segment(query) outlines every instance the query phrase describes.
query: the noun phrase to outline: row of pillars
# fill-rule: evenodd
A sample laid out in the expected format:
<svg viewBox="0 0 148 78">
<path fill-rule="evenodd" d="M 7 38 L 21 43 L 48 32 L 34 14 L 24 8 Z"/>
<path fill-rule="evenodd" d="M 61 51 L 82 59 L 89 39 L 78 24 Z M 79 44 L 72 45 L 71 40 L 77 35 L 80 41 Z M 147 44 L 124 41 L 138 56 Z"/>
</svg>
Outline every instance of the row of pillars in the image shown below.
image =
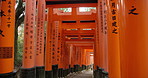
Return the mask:
<svg viewBox="0 0 148 78">
<path fill-rule="evenodd" d="M 98 0 L 98 25 L 96 29 L 96 44 L 94 56 L 94 60 L 95 66 L 94 64 L 95 69 L 94 72 L 95 78 L 102 78 L 104 73 L 102 71 L 106 71 L 105 75 L 109 74 L 109 78 L 148 78 L 148 61 L 147 63 L 148 57 L 148 35 L 147 37 L 148 31 L 148 24 L 147 20 L 148 20 L 147 16 L 148 10 L 148 1 L 146 0 Z"/>
<path fill-rule="evenodd" d="M 25 0 L 26 4 L 24 28 L 24 41 L 23 60 L 22 67 L 19 76 L 21 78 L 54 78 L 63 77 L 67 76 L 70 72 L 76 72 L 84 70 L 89 67 L 92 63 L 90 61 L 90 52 L 88 52 L 84 49 L 80 50 L 80 47 L 75 48 L 70 45 L 65 43 L 65 40 L 61 37 L 63 37 L 61 28 L 61 24 L 59 21 L 55 21 L 49 20 L 50 19 L 52 19 L 52 11 L 50 7 L 49 9 L 50 11 L 48 15 L 48 22 L 47 30 L 46 35 L 46 41 L 44 39 L 45 39 L 44 33 L 45 29 L 44 25 L 45 19 L 45 0 L 38 0 L 37 13 L 37 17 L 36 14 L 36 0 Z M 2 5 L 0 9 L 0 16 L 1 20 L 0 27 L 0 72 L 0 78 L 14 78 L 16 72 L 14 72 L 14 32 L 13 34 L 15 27 L 15 0 L 1 0 L 0 2 Z M 82 56 L 82 54 L 84 54 L 87 56 Z M 46 46 L 46 47 L 45 49 L 44 46 Z M 45 41 L 46 43 L 46 45 L 45 45 Z"/>
<path fill-rule="evenodd" d="M 148 25 L 147 18 L 148 20 L 147 16 L 148 10 L 147 12 L 148 4 L 147 6 L 148 1 L 144 0 L 99 0 L 98 3 L 98 28 L 97 26 L 98 31 L 97 32 L 98 36 L 96 36 L 96 45 L 95 60 L 95 70 L 99 70 L 97 68 L 102 68 L 106 71 L 109 72 L 109 76 L 112 78 L 146 78 L 148 77 L 147 72 L 148 74 L 148 62 L 147 64 L 148 56 L 147 58 L 148 54 L 147 55 L 148 50 L 147 45 L 148 47 L 147 26 Z M 0 17 L 1 17 L 0 34 L 0 69 L 1 67 L 0 74 L 1 77 L 8 75 L 12 75 L 13 70 L 14 56 L 14 38 L 14 26 L 14 14 L 15 16 L 14 7 L 15 1 L 13 0 L 2 0 L 2 5 Z M 35 42 L 34 41 L 32 37 L 34 33 L 32 31 L 34 30 L 35 22 L 35 4 L 34 0 L 26 0 L 26 9 L 30 12 L 26 12 L 26 20 L 25 29 L 26 35 L 25 40 L 24 47 L 27 47 L 28 50 L 25 56 L 25 49 L 24 52 L 24 62 L 22 67 L 23 67 L 24 72 L 26 71 L 29 75 L 28 71 L 33 70 L 35 70 L 35 66 L 43 67 L 42 66 L 42 64 L 37 65 L 35 61 L 35 50 L 33 50 L 34 45 L 29 43 Z M 41 12 L 43 11 L 38 11 Z M 33 73 L 35 72 L 30 72 Z M 30 77 L 25 77 L 28 78 Z"/>
</svg>

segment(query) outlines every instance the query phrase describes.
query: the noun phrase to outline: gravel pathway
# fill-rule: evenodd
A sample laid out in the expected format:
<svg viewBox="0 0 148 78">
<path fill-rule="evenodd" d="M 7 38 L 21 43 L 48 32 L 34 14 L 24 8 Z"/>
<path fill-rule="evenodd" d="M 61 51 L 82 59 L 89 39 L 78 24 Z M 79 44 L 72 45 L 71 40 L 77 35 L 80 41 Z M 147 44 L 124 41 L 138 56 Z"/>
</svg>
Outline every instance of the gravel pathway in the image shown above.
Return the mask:
<svg viewBox="0 0 148 78">
<path fill-rule="evenodd" d="M 86 70 L 81 72 L 80 72 L 76 74 L 72 74 L 68 77 L 66 78 L 93 78 L 93 71 L 91 70 Z"/>
</svg>

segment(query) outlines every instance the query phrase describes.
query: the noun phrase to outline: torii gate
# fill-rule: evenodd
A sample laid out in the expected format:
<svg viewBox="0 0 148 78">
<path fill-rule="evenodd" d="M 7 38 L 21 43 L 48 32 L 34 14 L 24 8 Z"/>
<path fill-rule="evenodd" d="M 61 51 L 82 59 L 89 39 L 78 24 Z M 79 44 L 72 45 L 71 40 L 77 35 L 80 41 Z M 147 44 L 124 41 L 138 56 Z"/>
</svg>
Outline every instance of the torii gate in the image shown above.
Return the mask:
<svg viewBox="0 0 148 78">
<path fill-rule="evenodd" d="M 58 32 L 63 32 L 63 30 L 59 31 L 57 25 L 63 25 L 60 23 L 66 23 L 70 22 L 74 23 L 82 19 L 79 23 L 86 22 L 82 20 L 91 20 L 90 22 L 94 22 L 92 19 L 95 19 L 96 25 L 96 38 L 94 38 L 95 42 L 95 48 L 94 52 L 95 58 L 94 62 L 95 66 L 95 77 L 98 78 L 98 73 L 102 78 L 102 72 L 100 73 L 100 69 L 105 69 L 104 71 L 109 72 L 109 77 L 112 78 L 118 77 L 117 78 L 148 78 L 148 62 L 147 64 L 148 57 L 148 53 L 147 55 L 148 50 L 147 45 L 148 47 L 148 38 L 147 33 L 148 33 L 147 29 L 148 29 L 147 25 L 148 25 L 147 19 L 148 10 L 147 12 L 148 4 L 147 6 L 148 1 L 146 0 L 97 0 L 85 0 L 87 1 L 79 0 L 71 1 L 65 0 L 47 0 L 46 3 L 49 10 L 48 19 L 47 34 L 46 57 L 45 69 L 46 73 L 46 78 L 51 78 L 53 74 L 51 74 L 58 71 L 54 70 L 53 72 L 52 67 L 57 69 L 58 59 L 58 54 L 61 54 L 63 50 L 59 50 L 62 51 L 58 53 L 58 48 L 60 45 L 65 46 L 62 40 L 63 40 L 62 35 L 57 33 Z M 15 0 L 0 0 L 0 3 L 2 3 L 0 10 L 0 20 L 1 18 L 0 27 L 0 77 L 5 78 L 13 78 L 14 60 L 14 32 L 14 26 L 15 10 L 14 5 Z M 35 48 L 33 43 L 39 43 L 34 41 L 34 33 L 33 29 L 35 25 L 35 20 L 36 0 L 26 0 L 26 12 L 25 31 L 24 56 L 22 69 L 21 74 L 21 78 L 32 78 L 39 77 L 44 73 L 37 74 L 35 69 L 39 67 L 39 70 L 44 70 L 43 60 L 39 61 L 35 60 L 36 55 Z M 93 15 L 79 17 L 76 15 L 67 16 L 63 17 L 58 17 L 58 15 L 54 14 L 52 9 L 55 8 L 73 7 L 72 13 L 77 14 L 76 7 L 81 7 L 86 7 L 93 7 L 91 6 L 97 7 L 97 13 Z M 80 34 L 77 39 L 78 41 L 81 40 Z M 42 31 L 42 36 L 39 42 L 43 39 L 43 33 Z M 43 56 L 39 56 L 38 59 L 45 57 Z M 68 1 L 68 5 L 62 3 L 67 2 Z M 43 50 L 43 45 L 39 48 Z M 42 28 L 38 29 L 43 31 Z M 71 36 L 66 36 L 69 37 L 71 40 Z M 40 54 L 39 54 L 43 55 L 43 51 Z M 43 10 L 38 12 L 44 12 Z M 73 21 L 74 18 L 77 21 Z M 58 77 L 55 74 L 54 77 Z M 57 51 L 52 51 L 54 49 Z M 76 24 L 79 25 L 81 24 Z"/>
</svg>

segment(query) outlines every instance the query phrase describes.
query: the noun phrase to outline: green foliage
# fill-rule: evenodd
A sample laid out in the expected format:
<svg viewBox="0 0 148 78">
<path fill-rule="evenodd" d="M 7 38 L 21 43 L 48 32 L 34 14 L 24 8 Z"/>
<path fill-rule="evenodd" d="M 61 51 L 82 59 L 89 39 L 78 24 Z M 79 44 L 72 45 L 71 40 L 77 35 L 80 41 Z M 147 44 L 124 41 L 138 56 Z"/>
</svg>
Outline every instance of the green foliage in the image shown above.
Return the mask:
<svg viewBox="0 0 148 78">
<path fill-rule="evenodd" d="M 63 10 L 63 12 L 71 12 L 72 10 L 72 8 L 59 8 L 59 10 Z"/>
<path fill-rule="evenodd" d="M 19 67 L 18 66 L 22 65 L 22 58 L 23 46 L 23 26 L 22 29 L 20 28 L 22 23 L 24 22 L 24 17 L 25 15 L 24 10 L 25 12 L 25 7 L 23 1 L 21 0 L 16 0 L 16 9 L 15 14 L 16 12 L 15 17 L 15 43 L 14 41 L 15 45 L 14 45 L 15 47 L 14 51 L 15 51 L 14 55 L 15 53 L 15 67 Z M 21 29 L 22 31 L 20 31 Z"/>
<path fill-rule="evenodd" d="M 18 43 L 17 47 L 17 51 L 16 56 L 17 54 L 17 59 L 14 61 L 16 61 L 16 65 L 17 67 L 21 65 L 22 61 L 23 47 L 24 33 L 24 29 L 22 24 L 20 27 L 19 25 L 18 32 L 18 36 L 17 45 Z"/>
<path fill-rule="evenodd" d="M 92 9 L 96 9 L 96 7 L 79 7 L 80 11 L 81 13 L 81 11 L 84 12 L 88 12 L 92 10 Z"/>
</svg>

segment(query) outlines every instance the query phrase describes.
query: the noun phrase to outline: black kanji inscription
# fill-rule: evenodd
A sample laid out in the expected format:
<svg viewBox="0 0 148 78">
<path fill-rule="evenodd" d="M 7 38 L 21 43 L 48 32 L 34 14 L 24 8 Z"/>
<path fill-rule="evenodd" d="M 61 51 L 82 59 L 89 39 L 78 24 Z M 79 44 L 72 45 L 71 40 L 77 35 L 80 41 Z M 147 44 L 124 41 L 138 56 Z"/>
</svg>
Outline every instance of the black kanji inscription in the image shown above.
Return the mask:
<svg viewBox="0 0 148 78">
<path fill-rule="evenodd" d="M 133 6 L 131 7 L 134 9 L 128 10 L 131 12 L 128 14 L 138 15 L 140 13 L 134 13 L 134 11 L 138 10 Z"/>
<path fill-rule="evenodd" d="M 5 37 L 2 30 L 0 30 L 0 35 L 3 37 Z"/>
<path fill-rule="evenodd" d="M 5 16 L 7 15 L 5 15 L 3 10 L 1 10 L 0 13 L 0 17 Z"/>
<path fill-rule="evenodd" d="M 118 34 L 117 29 L 113 28 L 115 29 L 111 32 L 117 34 Z"/>
</svg>

